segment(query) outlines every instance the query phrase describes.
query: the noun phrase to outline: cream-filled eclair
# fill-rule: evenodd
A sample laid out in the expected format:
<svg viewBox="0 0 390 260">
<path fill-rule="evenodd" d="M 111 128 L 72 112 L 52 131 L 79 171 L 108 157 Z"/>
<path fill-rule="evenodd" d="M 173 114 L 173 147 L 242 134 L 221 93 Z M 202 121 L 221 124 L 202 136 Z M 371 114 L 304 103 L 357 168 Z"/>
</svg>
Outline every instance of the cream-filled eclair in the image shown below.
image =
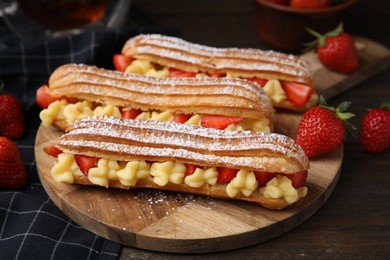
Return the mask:
<svg viewBox="0 0 390 260">
<path fill-rule="evenodd" d="M 101 116 L 93 116 L 76 121 L 52 146 L 48 145 L 44 151 L 58 158 L 50 173 L 56 181 L 72 184 L 95 185 L 127 189 L 132 188 L 150 188 L 195 194 L 227 199 L 233 199 L 254 202 L 271 209 L 282 209 L 294 203 L 307 194 L 305 183 L 309 167 L 309 161 L 302 149 L 289 137 L 273 133 L 246 131 L 228 131 L 163 121 L 147 121 Z"/>
<path fill-rule="evenodd" d="M 206 127 L 230 130 L 248 130 L 269 132 L 273 130 L 274 110 L 271 100 L 266 96 L 263 90 L 259 89 L 255 83 L 240 79 L 214 78 L 160 78 L 101 69 L 94 66 L 69 64 L 57 68 L 51 75 L 47 86 L 43 86 L 45 94 L 53 98 L 53 102 L 45 109 L 41 111 L 40 117 L 44 125 L 53 125 L 62 130 L 77 120 L 87 116 L 100 115 L 120 117 L 143 120 L 152 120 L 173 121 L 181 123 L 199 125 Z M 39 100 L 39 93 L 36 99 Z"/>
<path fill-rule="evenodd" d="M 318 96 L 312 85 L 313 77 L 309 62 L 299 57 L 278 52 L 255 49 L 231 48 L 218 48 L 192 43 L 179 38 L 155 34 L 141 34 L 128 40 L 123 47 L 121 54 L 114 55 L 114 65 L 118 70 L 123 71 L 161 77 L 213 77 L 244 78 L 259 83 L 272 101 L 275 108 L 283 108 L 295 111 L 303 111 L 315 105 L 318 100 Z"/>
</svg>

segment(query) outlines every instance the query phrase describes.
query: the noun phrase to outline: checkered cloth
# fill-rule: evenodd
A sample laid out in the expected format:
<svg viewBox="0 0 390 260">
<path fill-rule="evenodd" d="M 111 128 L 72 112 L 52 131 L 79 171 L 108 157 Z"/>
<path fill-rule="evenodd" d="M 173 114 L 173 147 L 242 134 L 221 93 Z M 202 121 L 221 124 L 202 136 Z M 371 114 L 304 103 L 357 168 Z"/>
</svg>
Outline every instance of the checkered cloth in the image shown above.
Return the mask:
<svg viewBox="0 0 390 260">
<path fill-rule="evenodd" d="M 94 234 L 79 226 L 60 211 L 45 192 L 39 180 L 35 163 L 34 150 L 35 137 L 40 123 L 39 115 L 40 109 L 35 102 L 35 94 L 38 87 L 47 82 L 49 76 L 57 66 L 68 63 L 79 63 L 92 64 L 102 68 L 113 69 L 112 59 L 113 53 L 119 53 L 123 45 L 128 38 L 140 33 L 159 32 L 157 28 L 137 29 L 129 30 L 91 31 L 78 35 L 74 35 L 50 40 L 30 46 L 25 45 L 12 38 L 7 38 L 0 36 L 0 79 L 4 82 L 6 90 L 16 95 L 21 100 L 25 113 L 25 121 L 26 133 L 23 138 L 15 141 L 22 155 L 28 174 L 28 185 L 23 191 L 5 190 L 0 190 L 0 259 L 53 259 L 119 259 L 121 245 L 105 239 Z"/>
</svg>

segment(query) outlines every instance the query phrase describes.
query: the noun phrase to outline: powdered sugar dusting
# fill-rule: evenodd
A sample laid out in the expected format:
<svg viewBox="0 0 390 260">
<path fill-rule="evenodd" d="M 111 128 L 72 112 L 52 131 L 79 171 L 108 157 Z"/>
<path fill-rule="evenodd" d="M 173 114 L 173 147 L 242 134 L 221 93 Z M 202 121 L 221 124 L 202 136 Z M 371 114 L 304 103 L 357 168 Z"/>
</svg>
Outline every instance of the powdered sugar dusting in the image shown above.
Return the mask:
<svg viewBox="0 0 390 260">
<path fill-rule="evenodd" d="M 103 100 L 105 96 L 119 100 L 124 100 L 129 103 L 136 102 L 141 104 L 160 105 L 168 108 L 182 106 L 183 98 L 192 98 L 193 102 L 193 110 L 199 105 L 203 103 L 208 104 L 212 109 L 216 107 L 231 107 L 244 108 L 267 114 L 273 111 L 271 100 L 267 97 L 261 87 L 254 83 L 243 79 L 215 78 L 165 78 L 151 77 L 143 75 L 124 73 L 102 69 L 92 66 L 81 64 L 68 64 L 57 69 L 53 74 L 49 82 L 50 90 L 53 92 L 58 91 L 58 95 L 70 95 L 85 94 L 87 99 L 91 93 L 91 101 L 99 100 L 96 96 Z M 210 97 L 214 97 L 213 105 L 210 104 Z M 187 109 L 192 109 L 186 102 Z M 218 96 L 222 96 L 226 99 L 219 99 Z"/>
<path fill-rule="evenodd" d="M 260 171 L 265 171 L 265 166 L 269 156 L 289 158 L 302 163 L 304 167 L 308 167 L 308 161 L 302 150 L 296 146 L 291 138 L 278 134 L 247 131 L 225 131 L 163 121 L 149 121 L 131 120 L 109 117 L 94 116 L 77 121 L 66 135 L 59 140 L 58 144 L 71 149 L 78 149 L 78 147 L 86 147 L 90 150 L 96 150 L 116 154 L 128 155 L 140 158 L 156 157 L 173 158 L 185 161 L 191 160 L 206 165 L 232 165 L 239 168 L 255 168 Z"/>
<path fill-rule="evenodd" d="M 198 65 L 212 69 L 224 69 L 231 68 L 247 70 L 268 71 L 276 71 L 295 76 L 312 77 L 311 73 L 310 64 L 305 60 L 296 56 L 273 51 L 267 51 L 256 49 L 222 48 L 217 48 L 188 42 L 178 38 L 155 34 L 147 35 L 143 34 L 128 40 L 123 49 L 122 53 L 137 54 L 149 54 Z M 245 59 L 245 62 L 237 63 L 237 60 Z"/>
</svg>

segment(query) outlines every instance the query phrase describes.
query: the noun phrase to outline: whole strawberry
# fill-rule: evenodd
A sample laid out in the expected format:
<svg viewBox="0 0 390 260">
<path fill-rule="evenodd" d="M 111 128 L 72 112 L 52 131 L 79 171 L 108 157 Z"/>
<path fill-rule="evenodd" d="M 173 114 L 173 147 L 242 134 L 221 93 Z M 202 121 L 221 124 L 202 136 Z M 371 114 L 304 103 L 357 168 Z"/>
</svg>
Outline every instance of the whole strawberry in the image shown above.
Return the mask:
<svg viewBox="0 0 390 260">
<path fill-rule="evenodd" d="M 291 0 L 290 5 L 291 7 L 305 9 L 318 9 L 327 7 L 331 5 L 331 1 L 329 0 Z"/>
<path fill-rule="evenodd" d="M 358 52 L 355 45 L 354 41 L 350 35 L 343 31 L 343 26 L 341 23 L 336 29 L 327 33 L 322 35 L 308 27 L 307 31 L 316 37 L 318 39 L 308 44 L 309 48 L 311 46 L 316 47 L 319 59 L 324 66 L 334 71 L 345 74 L 350 74 L 356 71 L 359 65 L 359 59 Z"/>
<path fill-rule="evenodd" d="M 7 137 L 11 139 L 17 139 L 23 136 L 24 132 L 24 119 L 23 112 L 21 104 L 17 98 L 11 94 L 5 93 L 0 93 L 0 135 Z M 0 89 L 3 87 L 1 83 Z"/>
<path fill-rule="evenodd" d="M 0 188 L 18 189 L 23 188 L 26 184 L 27 180 L 27 176 L 25 168 L 19 151 L 17 147 L 14 142 L 9 139 L 5 137 L 0 137 Z"/>
<path fill-rule="evenodd" d="M 309 158 L 322 154 L 328 153 L 337 149 L 343 144 L 345 139 L 346 121 L 355 115 L 344 111 L 349 107 L 350 102 L 342 102 L 337 108 L 331 107 L 325 101 L 321 96 L 321 104 L 312 108 L 305 112 L 299 124 L 296 137 L 295 142 L 301 146 Z"/>
<path fill-rule="evenodd" d="M 386 103 L 381 107 L 370 110 L 365 114 L 362 121 L 361 138 L 363 148 L 366 152 L 373 153 L 378 153 L 390 147 L 390 103 Z"/>
</svg>

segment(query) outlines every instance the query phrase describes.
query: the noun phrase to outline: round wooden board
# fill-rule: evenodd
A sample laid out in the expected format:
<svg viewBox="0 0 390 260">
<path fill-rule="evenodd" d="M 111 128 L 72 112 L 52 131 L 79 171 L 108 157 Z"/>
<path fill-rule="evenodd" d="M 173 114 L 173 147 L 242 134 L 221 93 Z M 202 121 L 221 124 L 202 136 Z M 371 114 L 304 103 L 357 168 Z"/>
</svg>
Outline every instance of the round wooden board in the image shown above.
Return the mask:
<svg viewBox="0 0 390 260">
<path fill-rule="evenodd" d="M 260 243 L 282 234 L 294 228 L 307 219 L 322 206 L 333 190 L 337 181 L 342 161 L 343 153 L 343 148 L 312 160 L 307 182 L 308 190 L 308 195 L 293 205 L 281 211 L 269 210 L 252 203 L 216 199 L 199 196 L 154 190 L 122 190 L 90 186 L 70 185 L 56 182 L 51 176 L 50 170 L 56 160 L 43 152 L 43 147 L 62 134 L 62 133 L 51 127 L 40 126 L 37 134 L 35 146 L 35 154 L 38 171 L 42 184 L 49 196 L 60 209 L 73 220 L 85 228 L 105 238 L 126 245 L 144 249 L 167 252 L 188 253 L 214 252 L 238 248 Z M 276 120 L 277 131 L 292 136 L 294 135 L 301 116 L 287 113 L 277 113 Z"/>
</svg>

